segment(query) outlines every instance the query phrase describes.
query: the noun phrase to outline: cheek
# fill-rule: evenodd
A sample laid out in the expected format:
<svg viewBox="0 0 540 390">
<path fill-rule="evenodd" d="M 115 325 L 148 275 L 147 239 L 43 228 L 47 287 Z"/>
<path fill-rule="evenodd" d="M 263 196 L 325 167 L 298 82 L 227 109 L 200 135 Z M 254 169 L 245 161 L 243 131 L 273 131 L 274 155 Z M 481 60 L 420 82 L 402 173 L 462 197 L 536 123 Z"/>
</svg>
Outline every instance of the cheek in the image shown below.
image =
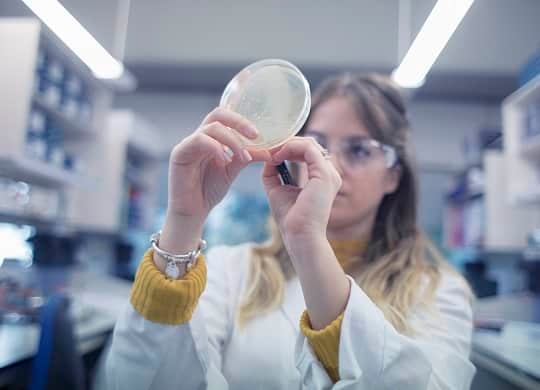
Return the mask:
<svg viewBox="0 0 540 390">
<path fill-rule="evenodd" d="M 385 195 L 386 191 L 385 172 L 385 168 L 379 169 L 374 167 L 373 169 L 368 170 L 351 179 L 350 185 L 351 193 L 350 191 L 351 207 L 364 212 L 367 212 L 377 208 Z"/>
</svg>

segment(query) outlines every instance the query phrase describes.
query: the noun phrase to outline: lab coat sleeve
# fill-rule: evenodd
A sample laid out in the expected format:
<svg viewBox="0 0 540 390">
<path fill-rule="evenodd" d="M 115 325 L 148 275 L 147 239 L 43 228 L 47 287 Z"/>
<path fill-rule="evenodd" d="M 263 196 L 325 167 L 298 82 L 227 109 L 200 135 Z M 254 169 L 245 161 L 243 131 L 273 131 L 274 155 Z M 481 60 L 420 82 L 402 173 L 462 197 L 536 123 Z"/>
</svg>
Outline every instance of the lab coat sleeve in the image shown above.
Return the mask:
<svg viewBox="0 0 540 390">
<path fill-rule="evenodd" d="M 129 304 L 126 311 L 117 322 L 114 332 L 111 348 L 105 364 L 105 375 L 108 389 L 207 389 L 228 389 L 228 385 L 221 372 L 222 350 L 229 331 L 230 309 L 229 288 L 225 264 L 231 252 L 225 247 L 218 247 L 209 251 L 206 257 L 207 267 L 207 279 L 206 288 L 201 297 L 190 321 L 179 325 L 170 325 L 155 323 L 144 318 Z"/>
<path fill-rule="evenodd" d="M 351 277 L 350 297 L 345 310 L 340 334 L 339 355 L 339 380 L 333 384 L 324 368 L 318 360 L 304 335 L 300 334 L 297 342 L 295 355 L 296 363 L 306 389 L 367 389 L 434 390 L 443 389 L 462 390 L 469 389 L 475 370 L 469 359 L 472 330 L 472 312 L 470 300 L 465 285 L 457 276 L 444 274 L 435 294 L 434 310 L 419 311 L 411 316 L 411 322 L 415 330 L 415 336 L 409 337 L 399 334 Z"/>
</svg>

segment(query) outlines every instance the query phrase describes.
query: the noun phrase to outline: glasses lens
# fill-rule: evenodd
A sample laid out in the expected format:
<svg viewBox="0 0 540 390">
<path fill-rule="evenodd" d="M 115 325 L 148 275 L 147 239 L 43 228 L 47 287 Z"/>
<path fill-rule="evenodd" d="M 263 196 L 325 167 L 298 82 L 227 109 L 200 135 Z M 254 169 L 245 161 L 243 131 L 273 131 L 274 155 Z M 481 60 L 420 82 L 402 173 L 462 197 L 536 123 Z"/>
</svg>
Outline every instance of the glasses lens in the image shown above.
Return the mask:
<svg viewBox="0 0 540 390">
<path fill-rule="evenodd" d="M 349 164 L 353 166 L 366 163 L 368 161 L 375 155 L 376 151 L 373 145 L 367 140 L 356 140 L 347 143 L 343 145 L 342 152 L 346 159 Z"/>
<path fill-rule="evenodd" d="M 387 165 L 392 166 L 395 162 L 396 158 L 394 149 L 392 147 L 380 144 L 378 141 L 370 138 L 353 138 L 351 139 L 343 139 L 341 143 L 335 146 L 339 146 L 339 153 L 345 161 L 350 167 L 355 167 L 366 164 L 371 160 L 379 156 L 383 156 L 388 160 Z M 325 137 L 313 132 L 307 132 L 305 135 L 313 138 L 324 148 L 329 150 L 330 147 Z"/>
</svg>

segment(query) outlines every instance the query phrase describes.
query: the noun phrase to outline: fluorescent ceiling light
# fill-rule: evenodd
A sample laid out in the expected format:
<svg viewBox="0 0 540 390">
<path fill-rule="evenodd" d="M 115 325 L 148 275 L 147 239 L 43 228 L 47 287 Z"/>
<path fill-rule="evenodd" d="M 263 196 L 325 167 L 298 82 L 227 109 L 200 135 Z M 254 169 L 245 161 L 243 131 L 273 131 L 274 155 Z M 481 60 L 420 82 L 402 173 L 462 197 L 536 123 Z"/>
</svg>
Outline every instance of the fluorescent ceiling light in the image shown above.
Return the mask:
<svg viewBox="0 0 540 390">
<path fill-rule="evenodd" d="M 112 79 L 119 78 L 122 74 L 124 70 L 123 64 L 114 58 L 57 0 L 22 0 L 80 59 L 86 64 L 97 78 L 104 79 Z"/>
<path fill-rule="evenodd" d="M 399 66 L 394 71 L 392 75 L 394 81 L 404 88 L 417 88 L 423 84 L 427 74 L 472 4 L 474 0 L 438 0 Z"/>
</svg>

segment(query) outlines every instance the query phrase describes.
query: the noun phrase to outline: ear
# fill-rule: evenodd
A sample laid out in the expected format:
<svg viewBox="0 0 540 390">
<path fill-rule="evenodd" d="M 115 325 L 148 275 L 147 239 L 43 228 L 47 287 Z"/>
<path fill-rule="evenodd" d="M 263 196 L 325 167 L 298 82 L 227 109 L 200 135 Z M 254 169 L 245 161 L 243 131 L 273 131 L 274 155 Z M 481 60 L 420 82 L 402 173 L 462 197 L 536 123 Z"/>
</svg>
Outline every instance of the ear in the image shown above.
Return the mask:
<svg viewBox="0 0 540 390">
<path fill-rule="evenodd" d="M 402 168 L 399 164 L 386 171 L 385 180 L 384 187 L 385 185 L 385 194 L 389 194 L 394 193 L 397 189 L 399 185 L 401 179 L 402 173 Z"/>
</svg>

